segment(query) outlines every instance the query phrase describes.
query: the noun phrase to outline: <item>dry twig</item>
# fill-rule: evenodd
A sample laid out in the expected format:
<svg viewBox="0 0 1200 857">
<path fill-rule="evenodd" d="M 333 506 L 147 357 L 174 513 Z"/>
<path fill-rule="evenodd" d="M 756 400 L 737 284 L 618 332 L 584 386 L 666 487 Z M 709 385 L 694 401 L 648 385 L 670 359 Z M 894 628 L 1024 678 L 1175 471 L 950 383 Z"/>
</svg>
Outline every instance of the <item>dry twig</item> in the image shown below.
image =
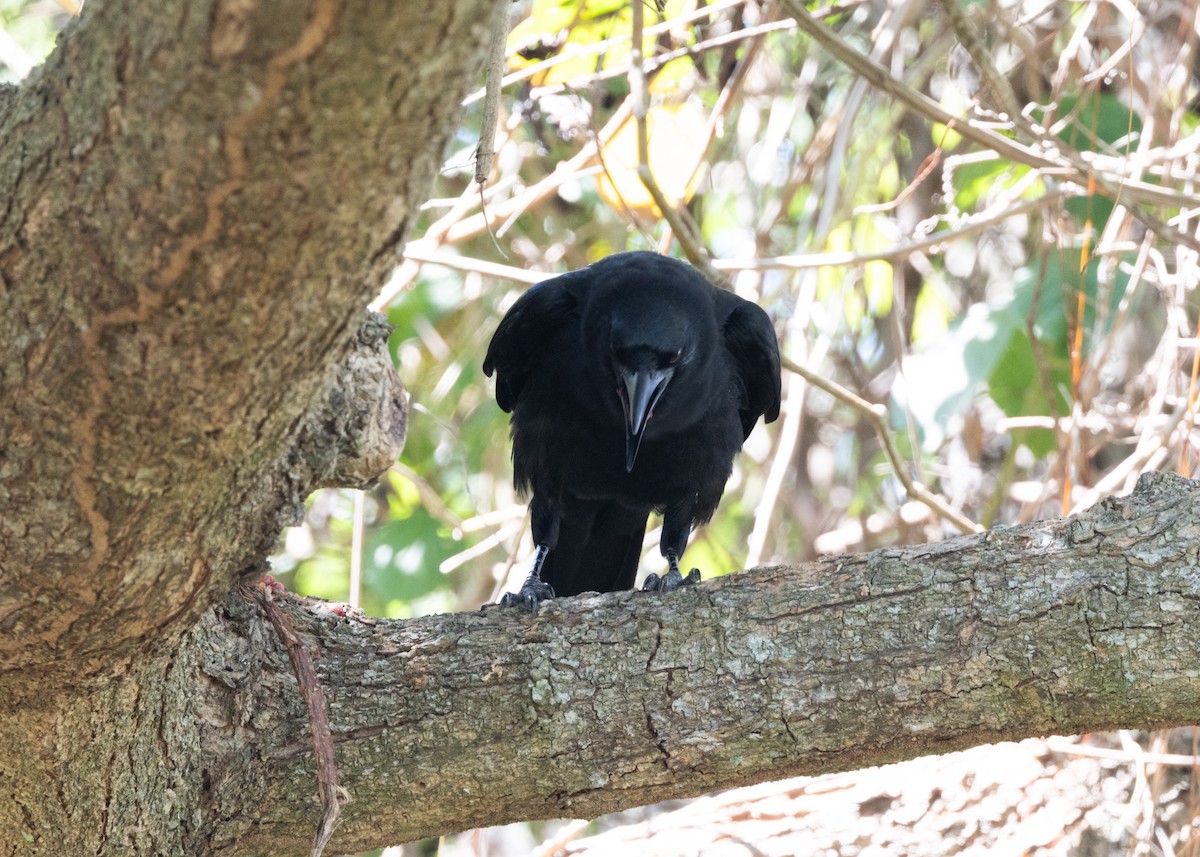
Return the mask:
<svg viewBox="0 0 1200 857">
<path fill-rule="evenodd" d="M 307 649 L 295 631 L 290 621 L 274 601 L 272 595 L 272 581 L 260 581 L 257 587 L 258 596 L 269 621 L 286 648 L 307 709 L 312 736 L 322 814 L 315 833 L 310 857 L 321 857 L 336 827 L 343 807 L 350 799 L 349 793 L 340 785 L 328 715 L 327 702 Z"/>
</svg>

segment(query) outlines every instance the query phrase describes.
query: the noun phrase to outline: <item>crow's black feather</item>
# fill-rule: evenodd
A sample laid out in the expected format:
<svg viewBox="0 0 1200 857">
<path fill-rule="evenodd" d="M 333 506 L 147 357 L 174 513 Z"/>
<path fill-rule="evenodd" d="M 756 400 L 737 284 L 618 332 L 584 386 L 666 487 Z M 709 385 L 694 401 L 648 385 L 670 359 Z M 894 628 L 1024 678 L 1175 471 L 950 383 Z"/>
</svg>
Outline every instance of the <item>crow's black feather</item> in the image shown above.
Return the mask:
<svg viewBox="0 0 1200 857">
<path fill-rule="evenodd" d="M 518 490 L 529 494 L 538 561 L 521 595 L 505 600 L 535 607 L 549 584 L 558 595 L 629 588 L 633 583 L 648 516 L 652 510 L 665 515 L 661 547 L 678 582 L 677 563 L 693 527 L 709 520 L 719 502 L 735 456 L 759 417 L 775 420 L 780 408 L 780 362 L 775 332 L 765 312 L 756 305 L 712 286 L 691 266 L 650 252 L 622 253 L 534 286 L 513 305 L 495 332 L 483 364 L 486 374 L 496 373 L 496 397 L 501 408 L 512 413 L 514 477 Z"/>
</svg>

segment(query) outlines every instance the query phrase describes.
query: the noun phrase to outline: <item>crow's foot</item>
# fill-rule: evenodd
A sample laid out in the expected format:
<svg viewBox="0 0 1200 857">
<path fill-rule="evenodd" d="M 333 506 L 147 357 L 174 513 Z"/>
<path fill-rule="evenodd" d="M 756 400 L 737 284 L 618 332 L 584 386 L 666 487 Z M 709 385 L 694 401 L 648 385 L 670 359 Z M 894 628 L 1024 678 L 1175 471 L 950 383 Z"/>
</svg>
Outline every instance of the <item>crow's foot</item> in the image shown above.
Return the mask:
<svg viewBox="0 0 1200 857">
<path fill-rule="evenodd" d="M 685 578 L 677 567 L 673 567 L 662 577 L 655 573 L 649 574 L 644 582 L 643 591 L 656 591 L 663 592 L 673 590 L 683 586 L 692 585 L 700 582 L 701 576 L 699 569 L 693 568 Z"/>
<path fill-rule="evenodd" d="M 527 578 L 519 592 L 514 593 L 510 592 L 504 594 L 500 601 L 501 607 L 526 607 L 531 614 L 536 614 L 542 602 L 554 598 L 555 594 L 552 586 L 532 576 Z"/>
</svg>

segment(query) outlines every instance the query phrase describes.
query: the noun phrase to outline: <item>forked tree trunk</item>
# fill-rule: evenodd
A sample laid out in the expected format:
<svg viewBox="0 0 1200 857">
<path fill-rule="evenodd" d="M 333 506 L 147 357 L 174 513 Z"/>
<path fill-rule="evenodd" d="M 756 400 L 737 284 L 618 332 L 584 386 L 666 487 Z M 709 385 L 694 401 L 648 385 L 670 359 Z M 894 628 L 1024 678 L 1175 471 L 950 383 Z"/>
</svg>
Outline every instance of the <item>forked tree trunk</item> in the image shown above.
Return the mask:
<svg viewBox="0 0 1200 857">
<path fill-rule="evenodd" d="M 257 576 L 282 525 L 299 520 L 305 495 L 321 484 L 362 484 L 393 461 L 404 437 L 404 393 L 385 353 L 386 326 L 365 317 L 364 306 L 392 269 L 415 210 L 427 194 L 500 3 L 496 0 L 379 4 L 348 0 L 128 0 L 91 0 L 46 64 L 19 87 L 0 92 L 0 853 L 198 853 L 214 823 L 202 795 L 218 774 L 203 770 L 196 667 L 182 642 L 239 581 Z"/>
</svg>

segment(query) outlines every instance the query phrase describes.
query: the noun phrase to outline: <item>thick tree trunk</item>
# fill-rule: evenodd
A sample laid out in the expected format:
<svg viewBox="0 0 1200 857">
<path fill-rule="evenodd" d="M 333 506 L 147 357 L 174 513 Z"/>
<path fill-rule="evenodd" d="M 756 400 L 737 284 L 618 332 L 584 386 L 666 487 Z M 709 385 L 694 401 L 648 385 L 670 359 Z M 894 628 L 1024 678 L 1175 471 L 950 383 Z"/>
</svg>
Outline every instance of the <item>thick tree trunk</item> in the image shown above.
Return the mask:
<svg viewBox="0 0 1200 857">
<path fill-rule="evenodd" d="M 364 305 L 390 271 L 414 210 L 427 192 L 469 76 L 475 72 L 497 1 L 381 5 L 345 0 L 117 2 L 90 2 L 50 59 L 27 83 L 0 96 L 0 342 L 0 436 L 5 439 L 0 466 L 0 661 L 6 669 L 5 692 L 21 694 L 22 675 L 62 668 L 71 681 L 111 672 L 114 657 L 139 658 L 147 645 L 171 644 L 238 578 L 261 572 L 264 551 L 315 485 L 335 478 L 350 430 L 341 421 L 337 376 L 351 362 Z M 400 424 L 391 374 L 378 370 L 373 395 L 383 424 Z"/>
<path fill-rule="evenodd" d="M 90 0 L 45 66 L 19 87 L 0 90 L 0 598 L 0 853 L 201 854 L 206 833 L 194 652 L 179 643 L 237 582 L 258 575 L 282 525 L 299 518 L 305 496 L 320 484 L 362 484 L 393 461 L 403 439 L 406 401 L 385 350 L 386 328 L 362 309 L 390 272 L 416 206 L 424 199 L 501 0 L 381 4 L 349 0 Z"/>
</svg>

